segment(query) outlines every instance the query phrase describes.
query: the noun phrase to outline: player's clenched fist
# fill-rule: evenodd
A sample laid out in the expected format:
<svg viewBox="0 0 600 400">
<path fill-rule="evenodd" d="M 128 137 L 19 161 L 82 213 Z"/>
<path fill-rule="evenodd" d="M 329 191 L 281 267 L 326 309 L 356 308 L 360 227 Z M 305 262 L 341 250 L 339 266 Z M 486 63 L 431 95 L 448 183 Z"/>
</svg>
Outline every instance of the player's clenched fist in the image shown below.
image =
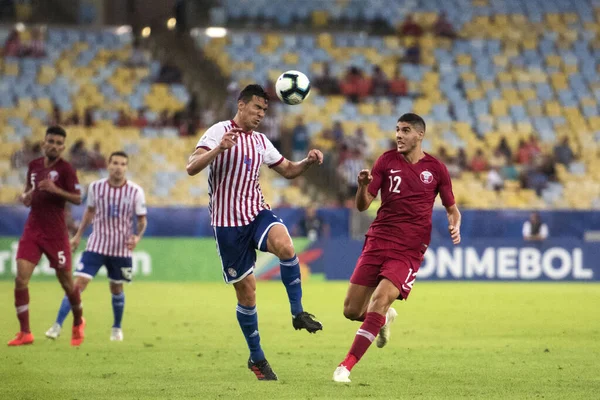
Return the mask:
<svg viewBox="0 0 600 400">
<path fill-rule="evenodd" d="M 232 129 L 225 133 L 219 145 L 220 149 L 224 151 L 230 149 L 234 146 L 236 145 L 238 137 L 243 131 L 242 129 L 238 128 L 232 128 Z"/>
<path fill-rule="evenodd" d="M 313 149 L 311 150 L 310 150 L 307 156 L 307 159 L 310 164 L 318 163 L 320 166 L 323 162 L 323 155 L 321 151 L 319 150 Z"/>
<path fill-rule="evenodd" d="M 357 181 L 360 186 L 366 186 L 370 184 L 373 179 L 373 177 L 370 172 L 369 169 L 362 169 L 359 174 Z"/>
</svg>

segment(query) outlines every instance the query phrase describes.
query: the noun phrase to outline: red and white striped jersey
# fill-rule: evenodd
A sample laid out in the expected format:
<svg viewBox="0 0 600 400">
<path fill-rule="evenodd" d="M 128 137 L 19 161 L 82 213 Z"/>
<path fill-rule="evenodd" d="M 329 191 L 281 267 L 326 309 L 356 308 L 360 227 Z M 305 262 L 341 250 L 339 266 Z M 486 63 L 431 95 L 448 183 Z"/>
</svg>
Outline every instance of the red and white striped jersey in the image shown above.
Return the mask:
<svg viewBox="0 0 600 400">
<path fill-rule="evenodd" d="M 147 214 L 144 190 L 134 182 L 126 181 L 121 187 L 114 187 L 110 185 L 107 178 L 90 183 L 88 190 L 87 199 L 87 206 L 95 208 L 95 215 L 93 221 L 93 230 L 88 240 L 86 250 L 92 252 L 110 256 L 123 257 L 131 257 L 131 252 L 127 247 L 127 240 L 132 234 L 133 216 L 142 216 Z"/>
<path fill-rule="evenodd" d="M 211 214 L 211 225 L 221 227 L 236 227 L 248 225 L 255 219 L 259 212 L 270 207 L 265 201 L 259 182 L 260 168 L 263 163 L 272 168 L 280 164 L 285 159 L 264 134 L 253 131 L 242 133 L 239 137 L 236 145 L 230 149 L 219 154 L 209 166 L 209 210 Z M 219 122 L 209 128 L 201 138 L 196 147 L 211 150 L 218 147 L 225 133 L 237 126 L 233 120 Z"/>
</svg>

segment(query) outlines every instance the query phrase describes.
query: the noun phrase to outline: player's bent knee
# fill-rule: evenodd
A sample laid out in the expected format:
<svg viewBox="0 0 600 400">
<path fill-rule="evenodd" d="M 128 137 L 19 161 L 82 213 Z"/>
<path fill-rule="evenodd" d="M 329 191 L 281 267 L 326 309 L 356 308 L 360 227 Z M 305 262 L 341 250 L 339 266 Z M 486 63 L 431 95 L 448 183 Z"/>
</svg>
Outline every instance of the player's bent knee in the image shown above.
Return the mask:
<svg viewBox="0 0 600 400">
<path fill-rule="evenodd" d="M 112 283 L 111 281 L 110 286 L 110 288 L 111 294 L 116 295 L 118 295 L 122 293 L 123 291 L 123 284 L 118 283 L 120 284 Z"/>
<path fill-rule="evenodd" d="M 279 258 L 283 260 L 288 260 L 295 256 L 295 251 L 294 247 L 292 243 L 284 243 L 280 246 L 279 255 L 278 253 Z"/>
<path fill-rule="evenodd" d="M 18 289 L 23 289 L 27 287 L 29 282 L 29 278 L 20 276 L 17 275 L 15 278 L 15 288 Z"/>
<path fill-rule="evenodd" d="M 345 318 L 346 318 L 350 320 L 355 320 L 359 319 L 362 315 L 362 310 L 359 310 L 355 308 L 348 307 L 344 307 L 344 313 L 343 311 Z"/>
</svg>

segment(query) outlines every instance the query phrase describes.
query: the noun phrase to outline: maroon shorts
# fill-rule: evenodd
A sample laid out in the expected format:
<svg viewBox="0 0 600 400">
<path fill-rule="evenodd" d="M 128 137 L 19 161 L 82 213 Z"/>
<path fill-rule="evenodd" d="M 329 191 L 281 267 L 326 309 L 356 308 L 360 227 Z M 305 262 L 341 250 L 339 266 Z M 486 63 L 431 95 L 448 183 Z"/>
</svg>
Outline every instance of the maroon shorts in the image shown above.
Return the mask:
<svg viewBox="0 0 600 400">
<path fill-rule="evenodd" d="M 25 235 L 20 239 L 16 258 L 29 261 L 36 265 L 39 263 L 42 254 L 45 254 L 49 261 L 50 268 L 59 269 L 71 270 L 71 252 L 68 238 L 60 239 L 47 239 Z"/>
<path fill-rule="evenodd" d="M 363 286 L 372 287 L 376 287 L 381 280 L 385 278 L 392 282 L 400 291 L 399 299 L 407 299 L 416 278 L 417 273 L 423 259 L 423 254 L 417 255 L 410 254 L 409 252 L 401 252 L 397 250 L 397 245 L 389 242 L 385 242 L 378 238 L 371 237 L 367 237 L 353 274 L 350 279 L 351 283 Z"/>
</svg>

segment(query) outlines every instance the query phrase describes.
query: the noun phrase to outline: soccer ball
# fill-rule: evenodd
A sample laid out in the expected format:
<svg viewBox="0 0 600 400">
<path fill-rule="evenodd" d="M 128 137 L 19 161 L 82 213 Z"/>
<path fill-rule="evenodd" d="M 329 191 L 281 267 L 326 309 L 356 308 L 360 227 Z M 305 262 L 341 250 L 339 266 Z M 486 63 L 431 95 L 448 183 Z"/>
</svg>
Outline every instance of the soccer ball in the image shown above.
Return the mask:
<svg viewBox="0 0 600 400">
<path fill-rule="evenodd" d="M 275 88 L 277 95 L 281 101 L 287 104 L 292 105 L 300 104 L 302 102 L 307 98 L 310 92 L 310 82 L 306 75 L 301 72 L 293 70 L 285 72 L 276 80 Z"/>
</svg>

